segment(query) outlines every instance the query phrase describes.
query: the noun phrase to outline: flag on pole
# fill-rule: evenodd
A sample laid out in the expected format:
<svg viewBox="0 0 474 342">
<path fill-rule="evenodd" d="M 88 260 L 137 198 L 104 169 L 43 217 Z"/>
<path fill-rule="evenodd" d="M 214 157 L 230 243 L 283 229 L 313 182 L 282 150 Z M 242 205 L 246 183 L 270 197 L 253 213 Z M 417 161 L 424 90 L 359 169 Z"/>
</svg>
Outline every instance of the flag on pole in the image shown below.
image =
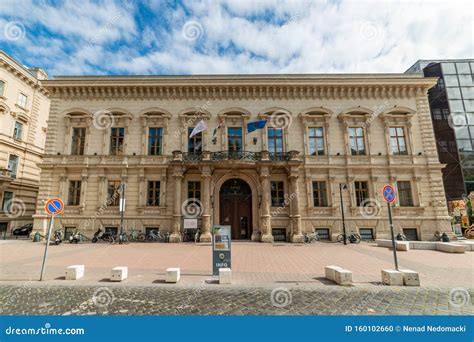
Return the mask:
<svg viewBox="0 0 474 342">
<path fill-rule="evenodd" d="M 212 136 L 212 140 L 216 139 L 216 137 L 218 129 L 219 129 L 224 126 L 224 120 L 221 118 L 217 127 L 215 128 L 214 128 Z"/>
<path fill-rule="evenodd" d="M 267 120 L 258 120 L 260 121 L 249 122 L 247 125 L 247 129 L 248 133 L 250 133 L 258 129 L 260 129 L 264 128 L 267 122 Z"/>
<path fill-rule="evenodd" d="M 206 124 L 204 120 L 201 120 L 194 128 L 191 133 L 189 137 L 190 138 L 191 138 L 196 135 L 202 132 L 207 129 L 207 128 Z"/>
</svg>

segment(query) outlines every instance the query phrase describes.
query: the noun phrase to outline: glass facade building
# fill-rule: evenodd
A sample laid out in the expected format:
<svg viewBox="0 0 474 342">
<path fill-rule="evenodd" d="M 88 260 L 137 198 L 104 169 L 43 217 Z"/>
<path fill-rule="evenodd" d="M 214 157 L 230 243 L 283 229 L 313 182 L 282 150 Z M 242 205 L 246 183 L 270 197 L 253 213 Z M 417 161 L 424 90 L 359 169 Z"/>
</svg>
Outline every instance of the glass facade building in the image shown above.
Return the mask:
<svg viewBox="0 0 474 342">
<path fill-rule="evenodd" d="M 443 172 L 444 185 L 446 194 L 448 200 L 460 199 L 474 190 L 474 59 L 469 60 L 419 60 L 405 72 L 408 73 L 422 73 L 427 77 L 438 77 L 437 85 L 429 90 L 430 107 L 437 144 L 440 162 L 447 165 Z"/>
</svg>

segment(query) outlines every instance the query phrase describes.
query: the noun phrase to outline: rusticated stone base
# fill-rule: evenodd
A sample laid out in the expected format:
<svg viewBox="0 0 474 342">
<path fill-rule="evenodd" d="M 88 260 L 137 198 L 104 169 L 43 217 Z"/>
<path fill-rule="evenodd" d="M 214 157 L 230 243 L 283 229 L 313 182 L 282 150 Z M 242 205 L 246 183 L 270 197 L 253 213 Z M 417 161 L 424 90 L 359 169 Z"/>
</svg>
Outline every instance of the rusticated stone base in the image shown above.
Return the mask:
<svg viewBox="0 0 474 342">
<path fill-rule="evenodd" d="M 181 236 L 180 234 L 171 234 L 169 240 L 170 243 L 180 243 L 182 241 Z"/>
<path fill-rule="evenodd" d="M 269 243 L 273 243 L 274 241 L 273 235 L 269 234 L 264 234 L 266 235 L 262 235 L 261 240 L 261 242 Z"/>
<path fill-rule="evenodd" d="M 295 234 L 291 236 L 291 242 L 294 243 L 304 243 L 304 236 L 301 234 Z"/>
<path fill-rule="evenodd" d="M 200 242 L 211 242 L 212 240 L 212 236 L 210 232 L 206 233 L 203 233 L 200 237 Z"/>
</svg>

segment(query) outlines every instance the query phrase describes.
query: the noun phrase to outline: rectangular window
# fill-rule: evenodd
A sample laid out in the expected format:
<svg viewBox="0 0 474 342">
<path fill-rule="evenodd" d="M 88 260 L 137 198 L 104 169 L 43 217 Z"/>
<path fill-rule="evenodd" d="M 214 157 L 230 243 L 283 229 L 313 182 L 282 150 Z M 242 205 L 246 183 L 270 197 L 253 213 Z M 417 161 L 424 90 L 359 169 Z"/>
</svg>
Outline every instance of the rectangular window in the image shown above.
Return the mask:
<svg viewBox="0 0 474 342">
<path fill-rule="evenodd" d="M 284 182 L 282 181 L 271 181 L 271 205 L 274 207 L 280 207 L 284 206 Z"/>
<path fill-rule="evenodd" d="M 314 181 L 312 182 L 313 190 L 313 203 L 314 207 L 328 207 L 326 182 L 324 181 Z"/>
<path fill-rule="evenodd" d="M 351 155 L 366 155 L 364 135 L 364 129 L 361 127 L 350 127 L 348 130 L 349 138 L 349 142 L 351 151 Z"/>
<path fill-rule="evenodd" d="M 405 131 L 403 127 L 391 127 L 389 128 L 390 134 L 390 139 L 392 154 L 395 155 L 407 155 L 407 150 L 405 136 Z"/>
<path fill-rule="evenodd" d="M 160 127 L 151 127 L 149 128 L 148 141 L 148 155 L 162 155 L 162 128 Z"/>
<path fill-rule="evenodd" d="M 74 155 L 82 155 L 84 154 L 85 142 L 86 128 L 82 127 L 74 127 L 72 133 L 71 154 Z"/>
<path fill-rule="evenodd" d="M 399 200 L 399 203 L 401 207 L 408 207 L 413 206 L 413 200 L 411 186 L 411 182 L 409 181 L 398 181 L 397 184 Z"/>
<path fill-rule="evenodd" d="M 82 182 L 77 180 L 69 181 L 68 205 L 72 206 L 76 206 L 80 205 L 81 193 L 81 188 Z"/>
<path fill-rule="evenodd" d="M 189 181 L 188 184 L 188 199 L 196 199 L 200 201 L 201 199 L 201 182 L 199 181 Z"/>
<path fill-rule="evenodd" d="M 118 227 L 105 227 L 105 231 L 106 233 L 110 233 L 115 236 L 118 234 Z"/>
<path fill-rule="evenodd" d="M 113 181 L 108 181 L 107 200 L 107 204 L 110 206 L 119 206 L 120 198 L 120 187 L 121 181 L 119 180 L 111 180 Z"/>
<path fill-rule="evenodd" d="M 317 233 L 320 240 L 330 240 L 329 229 L 327 228 L 316 228 L 315 227 L 314 232 Z"/>
<path fill-rule="evenodd" d="M 282 128 L 275 128 L 271 127 L 269 128 L 268 129 L 268 150 L 270 153 L 279 154 L 283 153 L 283 132 Z"/>
<path fill-rule="evenodd" d="M 110 154 L 113 155 L 123 155 L 124 151 L 125 128 L 121 127 L 114 127 L 111 129 L 110 150 Z"/>
<path fill-rule="evenodd" d="M 373 229 L 371 228 L 359 228 L 359 235 L 360 235 L 362 240 L 374 240 Z"/>
<path fill-rule="evenodd" d="M 362 206 L 365 204 L 365 200 L 369 199 L 368 182 L 364 181 L 356 181 L 354 182 L 355 186 L 355 190 L 356 200 L 357 206 Z"/>
<path fill-rule="evenodd" d="M 191 153 L 201 153 L 202 151 L 202 132 L 199 133 L 190 138 L 188 138 L 188 152 Z M 189 137 L 194 128 L 190 127 L 189 129 L 188 127 L 188 137 Z"/>
<path fill-rule="evenodd" d="M 15 122 L 14 132 L 13 135 L 14 139 L 22 140 L 23 130 L 23 124 L 17 121 L 18 122 Z"/>
<path fill-rule="evenodd" d="M 416 228 L 403 228 L 403 233 L 407 238 L 410 241 L 418 241 L 418 237 L 417 230 Z"/>
<path fill-rule="evenodd" d="M 6 190 L 3 194 L 2 209 L 3 212 L 5 213 L 9 213 L 11 209 L 13 198 L 13 192 L 7 191 Z"/>
<path fill-rule="evenodd" d="M 21 108 L 26 109 L 28 100 L 28 96 L 23 93 L 20 92 L 18 98 L 18 103 L 17 103 Z"/>
<path fill-rule="evenodd" d="M 286 229 L 284 228 L 272 228 L 272 236 L 274 237 L 274 241 L 282 241 L 282 242 L 286 241 Z"/>
<path fill-rule="evenodd" d="M 19 157 L 15 155 L 11 155 L 9 156 L 8 169 L 10 172 L 11 177 L 16 178 L 18 169 Z"/>
<path fill-rule="evenodd" d="M 308 128 L 309 150 L 310 155 L 315 156 L 324 155 L 325 153 L 324 130 L 322 127 L 311 127 L 309 128 Z"/>
<path fill-rule="evenodd" d="M 148 181 L 147 194 L 147 205 L 150 206 L 159 206 L 160 204 L 160 181 Z"/>
<path fill-rule="evenodd" d="M 5 82 L 4 81 L 0 81 L 0 96 L 3 97 L 4 95 L 5 86 Z"/>
<path fill-rule="evenodd" d="M 242 128 L 240 127 L 229 127 L 227 132 L 228 134 L 228 151 L 231 152 L 241 152 L 243 148 L 242 147 Z"/>
</svg>

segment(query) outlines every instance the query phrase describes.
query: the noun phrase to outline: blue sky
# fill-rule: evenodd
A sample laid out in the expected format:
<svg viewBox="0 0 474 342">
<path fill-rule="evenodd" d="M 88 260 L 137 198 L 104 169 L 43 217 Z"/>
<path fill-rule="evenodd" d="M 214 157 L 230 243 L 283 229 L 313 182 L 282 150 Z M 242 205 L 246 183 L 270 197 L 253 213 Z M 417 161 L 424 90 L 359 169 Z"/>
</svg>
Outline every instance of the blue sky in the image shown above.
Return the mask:
<svg viewBox="0 0 474 342">
<path fill-rule="evenodd" d="M 462 58 L 474 58 L 474 1 L 292 1 L 134 1 L 130 0 L 112 1 L 50 1 L 0 0 L 0 48 L 29 67 L 41 67 L 51 75 L 185 74 L 270 73 L 402 72 L 419 59 Z"/>
</svg>

